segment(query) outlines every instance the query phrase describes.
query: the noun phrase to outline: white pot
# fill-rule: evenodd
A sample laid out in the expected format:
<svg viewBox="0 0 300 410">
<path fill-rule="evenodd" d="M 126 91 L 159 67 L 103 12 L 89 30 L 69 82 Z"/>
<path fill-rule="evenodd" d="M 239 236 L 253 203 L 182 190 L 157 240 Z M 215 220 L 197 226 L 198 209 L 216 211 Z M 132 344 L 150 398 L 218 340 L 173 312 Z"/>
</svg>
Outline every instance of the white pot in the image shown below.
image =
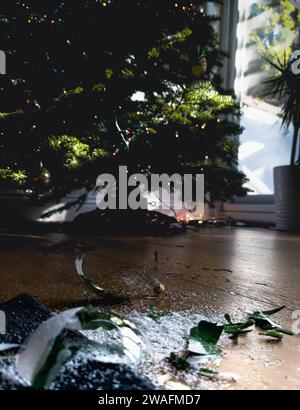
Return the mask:
<svg viewBox="0 0 300 410">
<path fill-rule="evenodd" d="M 281 166 L 274 168 L 274 177 L 275 199 L 276 221 L 276 226 L 278 230 L 289 231 L 300 231 L 300 166 L 290 166 Z"/>
</svg>

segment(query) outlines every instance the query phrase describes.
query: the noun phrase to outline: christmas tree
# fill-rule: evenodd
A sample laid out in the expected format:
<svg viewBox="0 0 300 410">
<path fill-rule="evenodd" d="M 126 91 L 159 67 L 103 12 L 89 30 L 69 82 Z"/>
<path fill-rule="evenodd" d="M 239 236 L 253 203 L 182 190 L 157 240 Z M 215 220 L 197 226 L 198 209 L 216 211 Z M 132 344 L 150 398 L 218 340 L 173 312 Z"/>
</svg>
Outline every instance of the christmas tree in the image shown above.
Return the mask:
<svg viewBox="0 0 300 410">
<path fill-rule="evenodd" d="M 231 92 L 222 90 L 217 68 L 221 66 L 224 53 L 220 50 L 214 24 L 218 18 L 206 14 L 206 1 L 100 0 L 50 0 L 43 2 L 36 0 L 2 0 L 0 20 L 1 40 L 0 48 L 5 51 L 7 58 L 7 74 L 0 76 L 0 179 L 2 187 L 16 186 L 37 191 L 43 188 L 50 192 L 65 192 L 77 187 L 92 188 L 99 173 L 106 172 L 116 173 L 119 165 L 128 165 L 129 172 L 158 173 L 205 173 L 205 190 L 210 193 L 211 200 L 226 200 L 246 193 L 244 175 L 237 167 L 238 137 L 242 130 L 237 121 L 241 114 L 239 105 Z"/>
</svg>

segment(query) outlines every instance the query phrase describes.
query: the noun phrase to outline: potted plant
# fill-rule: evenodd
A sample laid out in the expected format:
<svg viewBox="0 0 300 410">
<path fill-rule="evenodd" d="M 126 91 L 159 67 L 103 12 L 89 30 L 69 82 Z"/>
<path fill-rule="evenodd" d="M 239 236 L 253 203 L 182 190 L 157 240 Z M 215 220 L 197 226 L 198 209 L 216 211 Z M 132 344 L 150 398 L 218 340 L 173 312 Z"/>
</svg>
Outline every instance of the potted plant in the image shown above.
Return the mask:
<svg viewBox="0 0 300 410">
<path fill-rule="evenodd" d="M 278 74 L 265 81 L 267 88 L 266 95 L 277 100 L 281 106 L 281 114 L 282 126 L 288 131 L 292 125 L 293 131 L 293 135 L 290 165 L 279 166 L 274 168 L 274 183 L 275 197 L 276 223 L 277 229 L 287 231 L 300 231 L 300 140 L 299 136 L 300 124 L 300 75 L 295 73 L 293 66 L 295 62 L 284 55 L 283 61 L 278 56 L 273 60 L 267 59 L 268 63 L 276 70 Z"/>
</svg>

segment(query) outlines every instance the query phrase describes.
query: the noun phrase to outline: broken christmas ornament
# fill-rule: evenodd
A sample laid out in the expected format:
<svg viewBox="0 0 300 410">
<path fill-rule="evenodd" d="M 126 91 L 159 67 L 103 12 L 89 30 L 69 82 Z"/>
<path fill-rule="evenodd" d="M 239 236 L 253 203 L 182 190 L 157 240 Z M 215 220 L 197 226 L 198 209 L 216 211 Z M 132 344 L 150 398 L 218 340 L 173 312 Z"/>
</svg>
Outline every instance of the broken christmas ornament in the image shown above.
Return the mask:
<svg viewBox="0 0 300 410">
<path fill-rule="evenodd" d="M 210 318 L 190 312 L 169 312 L 163 311 L 152 305 L 146 315 L 135 310 L 127 310 L 126 315 L 103 309 L 79 307 L 56 314 L 52 313 L 28 295 L 22 295 L 0 306 L 7 313 L 9 330 L 6 336 L 0 337 L 0 389 L 22 389 L 27 388 L 56 390 L 77 388 L 81 390 L 110 389 L 149 389 L 160 388 L 171 389 L 180 382 L 190 388 L 204 386 L 211 388 L 217 383 L 235 383 L 239 381 L 239 377 L 231 366 L 224 371 L 220 365 L 231 349 L 226 340 L 233 334 L 244 331 L 250 324 L 249 319 L 238 321 L 225 314 L 226 323 L 222 324 Z M 266 316 L 270 316 L 280 311 L 282 307 L 267 311 L 256 311 Z M 267 343 L 267 337 L 280 338 L 275 331 L 267 331 L 263 339 Z M 249 337 L 244 333 L 245 341 Z M 19 316 L 21 320 L 14 320 Z M 261 343 L 259 338 L 256 343 Z"/>
<path fill-rule="evenodd" d="M 17 357 L 17 370 L 19 375 L 31 386 L 38 389 L 44 389 L 49 387 L 62 367 L 72 360 L 76 354 L 83 359 L 85 357 L 94 362 L 116 364 L 136 365 L 147 352 L 147 343 L 142 334 L 132 322 L 113 312 L 96 310 L 92 308 L 75 308 L 55 315 L 40 325 L 29 337 L 25 343 L 25 347 Z M 97 342 L 84 337 L 73 331 L 90 331 L 97 330 Z"/>
<path fill-rule="evenodd" d="M 87 288 L 91 292 L 102 299 L 108 304 L 115 304 L 125 302 L 135 297 L 148 297 L 152 296 L 146 292 L 150 291 L 153 296 L 158 296 L 165 292 L 165 286 L 156 278 L 159 273 L 158 253 L 154 252 L 155 261 L 155 265 L 150 267 L 144 266 L 140 269 L 135 269 L 131 274 L 135 275 L 139 280 L 138 286 L 130 288 L 129 292 L 116 294 L 105 289 L 96 283 L 87 276 L 83 270 L 83 265 L 84 255 L 77 256 L 75 260 L 75 265 L 76 271 L 81 281 Z"/>
</svg>

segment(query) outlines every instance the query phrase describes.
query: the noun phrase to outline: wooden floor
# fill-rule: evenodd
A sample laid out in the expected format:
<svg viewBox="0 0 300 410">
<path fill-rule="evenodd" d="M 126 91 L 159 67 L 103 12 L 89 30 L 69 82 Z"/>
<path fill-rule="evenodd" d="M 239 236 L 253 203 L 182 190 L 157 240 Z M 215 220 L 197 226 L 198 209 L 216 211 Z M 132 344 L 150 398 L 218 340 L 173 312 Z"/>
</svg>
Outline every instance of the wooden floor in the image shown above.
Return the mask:
<svg viewBox="0 0 300 410">
<path fill-rule="evenodd" d="M 271 230 L 248 228 L 206 228 L 201 230 L 189 229 L 186 235 L 163 238 L 141 237 L 70 237 L 63 234 L 32 235 L 4 234 L 0 235 L 0 272 L 1 278 L 0 303 L 20 293 L 26 292 L 32 294 L 51 309 L 61 309 L 97 301 L 89 295 L 79 281 L 74 270 L 74 255 L 72 251 L 73 244 L 79 242 L 91 245 L 91 250 L 85 254 L 85 269 L 93 279 L 100 281 L 103 286 L 115 291 L 124 289 L 126 277 L 131 276 L 133 270 L 145 264 L 153 265 L 153 251 L 158 251 L 161 265 L 160 280 L 166 285 L 166 294 L 155 300 L 158 307 L 176 310 L 191 310 L 208 316 L 229 313 L 238 318 L 248 311 L 286 305 L 286 309 L 278 314 L 278 322 L 291 327 L 293 311 L 300 310 L 300 236 L 281 233 Z M 246 338 L 242 338 L 238 345 L 233 344 L 227 346 L 226 354 L 221 364 L 221 370 L 237 372 L 241 375 L 241 381 L 234 388 L 258 388 L 263 389 L 278 388 L 282 389 L 289 388 L 300 389 L 300 336 L 284 337 L 283 342 L 275 344 L 261 342 L 254 333 Z M 130 308 L 144 309 L 143 298 L 138 298 Z M 64 243 L 63 247 L 49 250 L 46 246 L 55 243 Z"/>
</svg>

